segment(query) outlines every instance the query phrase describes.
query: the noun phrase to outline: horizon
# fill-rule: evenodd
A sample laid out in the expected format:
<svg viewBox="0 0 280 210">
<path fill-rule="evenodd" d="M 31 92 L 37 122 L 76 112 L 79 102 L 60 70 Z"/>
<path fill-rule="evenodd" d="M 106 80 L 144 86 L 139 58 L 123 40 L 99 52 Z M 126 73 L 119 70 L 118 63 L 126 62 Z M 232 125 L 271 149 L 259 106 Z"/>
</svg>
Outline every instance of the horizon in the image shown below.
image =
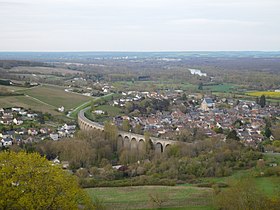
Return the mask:
<svg viewBox="0 0 280 210">
<path fill-rule="evenodd" d="M 273 52 L 277 53 L 278 51 L 280 54 L 280 50 L 197 50 L 183 51 L 185 50 L 179 51 L 174 50 L 167 51 L 169 50 L 155 51 L 122 51 L 118 50 L 106 51 L 94 51 L 90 50 L 86 51 L 82 50 L 79 50 L 75 51 L 0 51 L 0 53 L 192 53 L 196 52 L 194 53 L 215 52 L 226 52 L 224 53 L 239 52 L 241 53 L 246 52 L 261 52 L 266 53 Z"/>
</svg>

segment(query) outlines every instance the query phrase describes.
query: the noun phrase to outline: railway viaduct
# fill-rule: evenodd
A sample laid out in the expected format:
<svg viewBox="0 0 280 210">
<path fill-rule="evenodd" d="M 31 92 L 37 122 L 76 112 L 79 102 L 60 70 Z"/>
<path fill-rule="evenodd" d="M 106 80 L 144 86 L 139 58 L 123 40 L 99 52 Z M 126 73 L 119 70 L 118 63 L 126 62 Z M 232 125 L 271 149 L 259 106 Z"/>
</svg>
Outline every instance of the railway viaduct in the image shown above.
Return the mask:
<svg viewBox="0 0 280 210">
<path fill-rule="evenodd" d="M 126 148 L 137 149 L 145 148 L 145 141 L 146 143 L 145 136 L 129 132 L 119 131 L 118 132 L 118 146 Z M 86 108 L 86 109 L 81 110 L 78 115 L 78 124 L 81 130 L 83 130 L 87 131 L 96 129 L 97 130 L 104 131 L 104 126 L 90 120 L 85 117 L 85 112 L 90 108 Z M 168 146 L 173 145 L 179 143 L 176 141 L 174 141 L 150 137 L 150 139 L 153 144 L 156 151 L 164 152 Z"/>
</svg>

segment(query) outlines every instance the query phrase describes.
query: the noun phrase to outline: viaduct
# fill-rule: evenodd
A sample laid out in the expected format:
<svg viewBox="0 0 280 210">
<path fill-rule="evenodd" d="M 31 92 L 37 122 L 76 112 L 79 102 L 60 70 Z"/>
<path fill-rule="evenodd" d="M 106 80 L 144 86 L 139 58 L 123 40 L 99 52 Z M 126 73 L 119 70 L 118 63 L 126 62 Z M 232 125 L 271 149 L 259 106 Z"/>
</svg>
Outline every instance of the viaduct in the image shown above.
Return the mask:
<svg viewBox="0 0 280 210">
<path fill-rule="evenodd" d="M 123 148 L 140 149 L 144 149 L 145 147 L 145 137 L 142 135 L 137 134 L 128 132 L 120 131 L 118 131 L 118 146 Z M 78 124 L 81 130 L 87 130 L 85 131 L 96 129 L 102 131 L 104 131 L 104 126 L 90 120 L 85 117 L 85 113 L 89 108 L 88 106 L 88 108 L 81 110 L 78 115 Z M 173 145 L 179 143 L 176 141 L 174 141 L 150 137 L 150 139 L 153 144 L 156 151 L 160 152 L 164 152 L 168 146 Z"/>
</svg>

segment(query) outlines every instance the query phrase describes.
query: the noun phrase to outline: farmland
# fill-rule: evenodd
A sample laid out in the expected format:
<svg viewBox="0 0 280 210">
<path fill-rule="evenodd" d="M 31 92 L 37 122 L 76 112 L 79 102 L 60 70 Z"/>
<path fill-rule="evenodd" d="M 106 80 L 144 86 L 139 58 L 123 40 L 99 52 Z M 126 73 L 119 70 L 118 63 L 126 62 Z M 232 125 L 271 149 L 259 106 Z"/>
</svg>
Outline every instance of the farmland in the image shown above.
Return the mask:
<svg viewBox="0 0 280 210">
<path fill-rule="evenodd" d="M 209 90 L 213 92 L 220 92 L 227 93 L 233 91 L 236 87 L 235 85 L 229 84 L 219 84 L 215 85 L 203 85 L 203 89 L 205 90 Z"/>
<path fill-rule="evenodd" d="M 6 96 L 0 97 L 0 101 L 1 107 L 7 108 L 10 107 L 20 107 L 29 108 L 37 111 L 48 112 L 54 115 L 62 115 L 57 110 L 58 107 L 64 106 L 66 110 L 73 109 L 91 100 L 91 98 L 86 96 L 68 92 L 65 92 L 63 87 L 56 86 L 50 85 L 42 85 L 44 86 L 39 86 L 31 88 L 20 87 L 12 86 L 0 86 L 12 92 L 21 93 L 25 95 L 19 96 Z"/>
<path fill-rule="evenodd" d="M 63 87 L 48 85 L 43 85 L 35 88 L 17 91 L 23 93 L 25 93 L 24 94 L 39 100 L 56 108 L 63 106 L 64 106 L 66 110 L 69 110 L 74 108 L 90 100 L 90 98 L 86 96 L 81 95 L 67 92 L 65 92 Z"/>
<path fill-rule="evenodd" d="M 176 186 L 172 187 L 162 186 L 141 186 L 137 187 L 130 187 L 108 188 L 97 188 L 85 189 L 94 200 L 95 196 L 104 201 L 105 205 L 111 210 L 132 209 L 147 209 L 156 208 L 151 201 L 151 196 L 157 196 L 164 200 L 162 207 L 183 207 L 187 206 L 192 207 L 202 207 L 197 209 L 213 209 L 211 205 L 212 195 L 212 189 L 208 188 L 202 188 L 187 186 Z M 183 209 L 195 209 L 197 208 L 180 208 Z"/>
<path fill-rule="evenodd" d="M 264 95 L 269 98 L 276 99 L 280 99 L 280 92 L 266 91 L 260 91 L 256 92 L 247 92 L 247 95 L 256 97 L 260 97 L 260 96 Z"/>
<path fill-rule="evenodd" d="M 1 107 L 5 108 L 14 107 L 23 107 L 29 109 L 29 108 L 37 111 L 48 112 L 52 114 L 56 115 L 60 114 L 56 111 L 55 112 L 55 108 L 49 105 L 45 104 L 26 96 L 7 96 L 3 97 L 0 97 L 0 101 Z"/>
</svg>

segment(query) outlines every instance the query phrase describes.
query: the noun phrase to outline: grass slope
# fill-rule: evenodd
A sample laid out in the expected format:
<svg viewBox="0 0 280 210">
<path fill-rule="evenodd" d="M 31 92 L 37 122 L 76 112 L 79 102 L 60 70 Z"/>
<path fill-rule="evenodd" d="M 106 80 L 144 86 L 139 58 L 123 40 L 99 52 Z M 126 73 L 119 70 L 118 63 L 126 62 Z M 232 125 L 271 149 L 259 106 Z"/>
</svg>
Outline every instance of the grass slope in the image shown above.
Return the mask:
<svg viewBox="0 0 280 210">
<path fill-rule="evenodd" d="M 76 107 L 88 101 L 89 101 L 90 98 L 86 96 L 81 95 L 67 92 L 65 92 L 63 87 L 47 85 L 42 85 L 44 86 L 39 86 L 35 88 L 24 90 L 17 91 L 17 92 L 21 92 L 25 94 L 26 95 L 33 97 L 41 101 L 57 108 L 63 106 L 64 106 L 66 110 L 68 110 Z"/>
<path fill-rule="evenodd" d="M 183 207 L 187 206 L 194 207 L 202 207 L 205 209 L 211 209 L 212 189 L 208 188 L 202 188 L 186 186 L 176 186 L 172 187 L 164 186 L 141 186 L 137 187 L 130 187 L 108 188 L 97 188 L 85 189 L 88 193 L 93 199 L 97 197 L 102 200 L 103 200 L 108 209 L 112 210 L 133 209 L 149 209 L 154 208 L 153 204 L 150 200 L 150 195 L 159 195 L 160 198 L 166 200 L 162 206 L 165 207 L 169 207 L 169 209 L 177 209 L 175 207 Z M 186 209 L 185 207 L 180 209 Z"/>
<path fill-rule="evenodd" d="M 23 107 L 29 109 L 29 108 L 33 110 L 45 112 L 48 112 L 55 115 L 61 115 L 59 112 L 55 111 L 55 109 L 51 106 L 45 104 L 33 99 L 33 98 L 28 97 L 24 96 L 6 96 L 4 97 L 0 97 L 0 107 L 4 108 L 15 107 Z"/>
</svg>

